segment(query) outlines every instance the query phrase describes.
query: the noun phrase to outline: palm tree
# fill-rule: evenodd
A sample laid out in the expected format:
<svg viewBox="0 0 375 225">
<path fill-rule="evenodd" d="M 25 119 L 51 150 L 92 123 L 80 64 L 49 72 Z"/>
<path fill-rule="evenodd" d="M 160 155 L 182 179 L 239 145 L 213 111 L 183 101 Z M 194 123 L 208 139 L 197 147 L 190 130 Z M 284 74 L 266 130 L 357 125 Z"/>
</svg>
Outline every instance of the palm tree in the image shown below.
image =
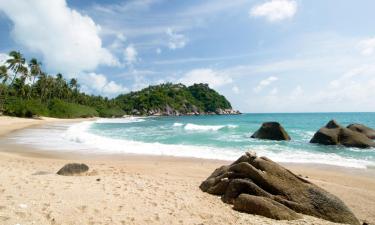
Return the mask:
<svg viewBox="0 0 375 225">
<path fill-rule="evenodd" d="M 28 68 L 29 67 L 23 66 L 21 67 L 20 67 L 19 71 L 18 71 L 21 76 L 20 75 L 20 80 L 22 83 L 22 85 L 24 85 L 26 81 L 30 76 Z"/>
<path fill-rule="evenodd" d="M 6 64 L 8 64 L 8 69 L 11 69 L 14 73 L 13 80 L 12 78 L 11 85 L 12 85 L 14 81 L 18 74 L 18 73 L 23 72 L 23 73 L 25 72 L 25 68 L 24 63 L 25 65 L 25 59 L 21 53 L 16 51 L 11 51 L 9 54 L 10 58 L 6 61 Z"/>
<path fill-rule="evenodd" d="M 3 66 L 0 66 L 0 79 L 2 79 L 2 83 L 5 84 L 8 80 L 10 77 L 6 66 L 5 65 L 1 65 Z"/>
<path fill-rule="evenodd" d="M 73 78 L 69 81 L 69 86 L 73 91 L 73 99 L 74 103 L 77 97 L 78 89 L 78 83 L 77 79 Z"/>
<path fill-rule="evenodd" d="M 46 84 L 45 89 L 46 87 L 46 92 L 48 93 L 47 100 L 48 98 L 47 102 L 50 102 L 51 99 L 56 87 L 55 86 L 55 79 L 51 76 L 47 76 L 46 79 Z"/>
<path fill-rule="evenodd" d="M 78 83 L 77 79 L 73 78 L 72 78 L 69 83 L 71 88 L 76 90 L 78 87 Z"/>
<path fill-rule="evenodd" d="M 0 112 L 3 111 L 4 107 L 4 100 L 6 99 L 6 94 L 7 94 L 6 90 L 6 86 L 5 85 L 7 81 L 9 78 L 9 74 L 7 69 L 6 66 L 2 65 L 1 67 L 0 65 L 0 79 L 2 79 L 2 85 L 0 85 Z M 2 96 L 3 92 L 3 88 L 5 91 L 5 95 L 3 98 Z"/>
<path fill-rule="evenodd" d="M 47 75 L 46 73 L 42 71 L 39 75 L 35 86 L 37 93 L 42 101 L 44 101 L 46 94 L 46 83 Z"/>
<path fill-rule="evenodd" d="M 32 58 L 29 63 L 30 71 L 30 76 L 33 78 L 32 83 L 32 87 L 30 89 L 28 96 L 30 98 L 32 90 L 32 89 L 34 86 L 35 80 L 42 72 L 41 68 L 41 64 L 37 59 L 33 58 Z"/>
<path fill-rule="evenodd" d="M 60 100 L 62 97 L 63 89 L 65 81 L 64 82 L 63 75 L 60 73 L 59 72 L 56 76 L 57 92 L 58 93 L 57 96 Z"/>
</svg>

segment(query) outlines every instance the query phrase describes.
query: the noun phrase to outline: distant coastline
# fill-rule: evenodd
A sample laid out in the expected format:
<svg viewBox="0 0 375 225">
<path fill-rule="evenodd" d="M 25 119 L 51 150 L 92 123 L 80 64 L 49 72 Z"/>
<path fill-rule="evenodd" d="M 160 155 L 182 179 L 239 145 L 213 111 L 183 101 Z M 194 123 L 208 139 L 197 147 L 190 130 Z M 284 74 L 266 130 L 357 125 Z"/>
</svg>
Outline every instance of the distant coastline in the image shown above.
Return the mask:
<svg viewBox="0 0 375 225">
<path fill-rule="evenodd" d="M 110 98 L 103 96 L 90 95 L 81 91 L 79 82 L 75 77 L 67 81 L 62 74 L 51 75 L 44 71 L 41 62 L 34 58 L 27 61 L 21 53 L 17 51 L 10 51 L 8 58 L 0 68 L 0 114 L 21 117 L 34 117 L 75 118 L 103 117 L 107 118 L 116 117 L 121 117 L 125 115 L 158 115 L 162 116 L 179 115 L 232 114 L 239 114 L 240 112 L 232 109 L 231 103 L 222 95 L 208 86 L 208 84 L 195 84 L 188 87 L 180 83 L 178 84 L 166 83 L 147 87 L 141 90 L 119 95 L 114 98 Z"/>
</svg>

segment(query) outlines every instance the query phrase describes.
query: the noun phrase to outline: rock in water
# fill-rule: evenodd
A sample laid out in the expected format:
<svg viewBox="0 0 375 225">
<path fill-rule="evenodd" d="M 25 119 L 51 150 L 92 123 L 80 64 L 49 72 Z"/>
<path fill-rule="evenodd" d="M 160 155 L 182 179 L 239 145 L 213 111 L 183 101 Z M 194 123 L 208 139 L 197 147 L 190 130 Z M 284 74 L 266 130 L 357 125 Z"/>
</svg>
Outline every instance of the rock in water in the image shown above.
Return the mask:
<svg viewBox="0 0 375 225">
<path fill-rule="evenodd" d="M 250 137 L 253 138 L 263 139 L 274 140 L 291 140 L 290 136 L 288 134 L 282 126 L 277 122 L 266 122 L 262 124 L 261 128 L 260 128 Z"/>
<path fill-rule="evenodd" d="M 300 218 L 299 213 L 313 216 L 334 222 L 359 225 L 359 222 L 349 208 L 338 198 L 319 187 L 300 177 L 276 163 L 265 157 L 257 157 L 255 154 L 247 153 L 233 163 L 227 166 L 223 166 L 217 169 L 200 185 L 200 189 L 205 192 L 216 195 L 221 195 L 223 201 L 230 204 L 234 204 L 234 209 L 275 219 L 291 220 Z"/>
<path fill-rule="evenodd" d="M 342 145 L 348 147 L 367 148 L 371 147 L 375 147 L 375 143 L 365 135 L 357 131 L 353 131 L 354 127 L 351 129 L 346 128 L 340 125 L 336 121 L 332 120 L 324 127 L 323 127 L 316 132 L 313 137 L 310 141 L 310 143 L 316 143 L 326 145 Z"/>
<path fill-rule="evenodd" d="M 375 130 L 371 128 L 361 124 L 350 124 L 347 128 L 353 131 L 355 131 L 363 134 L 369 138 L 371 139 L 375 139 Z"/>
<path fill-rule="evenodd" d="M 88 171 L 89 169 L 89 167 L 88 166 L 84 164 L 74 163 L 70 163 L 68 164 L 67 164 L 63 167 L 57 172 L 58 175 L 69 176 L 79 175 Z"/>
</svg>

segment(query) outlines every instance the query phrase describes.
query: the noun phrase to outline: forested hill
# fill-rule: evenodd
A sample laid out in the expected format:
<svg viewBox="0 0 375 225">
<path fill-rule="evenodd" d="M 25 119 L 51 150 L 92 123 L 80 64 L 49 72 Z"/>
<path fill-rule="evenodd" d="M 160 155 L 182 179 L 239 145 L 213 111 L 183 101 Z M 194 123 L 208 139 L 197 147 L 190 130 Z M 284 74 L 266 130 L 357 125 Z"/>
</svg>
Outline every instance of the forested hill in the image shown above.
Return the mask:
<svg viewBox="0 0 375 225">
<path fill-rule="evenodd" d="M 182 84 L 177 84 L 168 83 L 148 87 L 140 91 L 132 92 L 117 97 L 116 100 L 120 106 L 127 114 L 142 115 L 190 115 L 213 114 L 237 114 L 240 112 L 232 110 L 232 107 L 229 101 L 223 96 L 211 88 L 206 84 L 195 84 L 188 87 Z"/>
<path fill-rule="evenodd" d="M 169 83 L 149 87 L 137 92 L 121 95 L 116 98 L 110 99 L 106 97 L 90 95 L 80 91 L 80 86 L 77 79 L 66 80 L 62 74 L 51 75 L 44 71 L 41 62 L 34 58 L 26 60 L 20 52 L 11 51 L 8 58 L 0 67 L 0 114 L 23 117 L 45 116 L 63 118 L 94 117 L 92 116 L 107 117 L 120 117 L 126 115 L 181 115 L 204 114 L 208 113 L 213 114 L 230 114 L 237 113 L 231 110 L 231 105 L 224 97 L 208 87 L 206 84 L 198 84 L 188 87 L 181 84 L 173 84 Z"/>
</svg>

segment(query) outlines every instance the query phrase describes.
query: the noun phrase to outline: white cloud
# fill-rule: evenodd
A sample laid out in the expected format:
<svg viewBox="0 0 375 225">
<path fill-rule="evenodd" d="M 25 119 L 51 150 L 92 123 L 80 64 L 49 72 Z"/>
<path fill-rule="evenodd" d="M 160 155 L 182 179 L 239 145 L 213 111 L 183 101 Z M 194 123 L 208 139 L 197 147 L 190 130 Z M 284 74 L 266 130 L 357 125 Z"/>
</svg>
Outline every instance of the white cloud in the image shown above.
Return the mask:
<svg viewBox="0 0 375 225">
<path fill-rule="evenodd" d="M 195 83 L 207 83 L 212 88 L 217 88 L 233 82 L 233 81 L 230 77 L 225 74 L 221 72 L 215 71 L 211 69 L 207 69 L 203 68 L 205 69 L 195 69 L 188 72 L 181 78 L 177 81 L 186 85 L 191 85 Z"/>
<path fill-rule="evenodd" d="M 366 109 L 369 110 L 368 107 L 372 107 L 372 111 L 374 110 L 373 103 L 373 99 L 375 92 L 375 65 L 364 65 L 357 68 L 353 69 L 339 77 L 338 79 L 332 80 L 326 88 L 320 91 L 312 98 L 312 102 L 319 104 L 326 104 L 328 103 L 332 105 L 336 104 L 352 110 L 353 111 L 362 111 Z M 353 106 L 359 106 L 359 108 L 353 108 Z"/>
<path fill-rule="evenodd" d="M 278 88 L 273 88 L 270 92 L 269 94 L 272 95 L 277 95 L 278 93 Z"/>
<path fill-rule="evenodd" d="M 290 94 L 289 98 L 291 99 L 289 100 L 295 100 L 301 97 L 304 93 L 304 92 L 303 88 L 299 85 L 297 85 L 297 87 L 293 90 L 292 91 Z"/>
<path fill-rule="evenodd" d="M 113 42 L 109 45 L 109 48 L 114 51 L 122 50 L 124 48 L 124 44 L 126 41 L 127 40 L 123 33 L 117 33 L 115 36 L 115 38 Z"/>
<path fill-rule="evenodd" d="M 183 34 L 179 34 L 175 32 L 172 28 L 167 28 L 166 33 L 167 34 L 169 39 L 168 42 L 168 47 L 173 50 L 180 48 L 184 48 L 188 41 L 188 40 Z"/>
<path fill-rule="evenodd" d="M 274 82 L 278 80 L 278 78 L 274 76 L 271 76 L 265 79 L 260 81 L 258 85 L 254 88 L 254 92 L 258 93 L 266 87 L 273 83 Z"/>
<path fill-rule="evenodd" d="M 125 60 L 127 63 L 128 64 L 132 64 L 136 62 L 137 61 L 137 57 L 138 53 L 134 46 L 133 45 L 129 45 L 125 50 L 124 52 L 124 56 Z"/>
<path fill-rule="evenodd" d="M 0 10 L 4 12 L 9 18 L 13 22 L 12 35 L 15 40 L 33 52 L 41 53 L 43 56 L 43 60 L 48 69 L 58 72 L 74 73 L 82 71 L 93 70 L 99 65 L 115 65 L 118 63 L 116 59 L 107 49 L 102 46 L 102 42 L 99 36 L 100 28 L 89 16 L 81 14 L 77 11 L 68 7 L 65 0 L 22 0 L 12 1 L 0 0 Z"/>
<path fill-rule="evenodd" d="M 238 94 L 240 93 L 240 91 L 239 87 L 235 85 L 235 86 L 232 87 L 232 89 L 233 93 Z"/>
<path fill-rule="evenodd" d="M 9 59 L 9 55 L 8 54 L 0 53 L 0 65 L 1 65 L 5 64 L 6 60 Z"/>
<path fill-rule="evenodd" d="M 268 21 L 272 22 L 279 21 L 293 17 L 297 11 L 297 2 L 293 0 L 271 0 L 259 5 L 254 6 L 250 11 L 250 16 L 255 17 L 265 17 Z"/>
<path fill-rule="evenodd" d="M 325 85 L 322 84 L 319 88 L 314 88 L 312 92 L 307 92 L 299 85 L 289 91 L 284 88 L 284 92 L 274 91 L 278 89 L 273 89 L 265 95 L 259 96 L 255 98 L 250 98 L 248 104 L 253 108 L 260 108 L 262 112 L 267 112 L 271 111 L 276 112 L 317 112 L 315 111 L 327 112 L 338 111 L 336 112 L 355 111 L 374 111 L 373 97 L 375 93 L 375 65 L 364 65 L 353 69 L 332 80 Z M 283 104 L 278 103 L 283 102 Z"/>
<path fill-rule="evenodd" d="M 373 38 L 371 38 L 365 39 L 359 42 L 359 47 L 362 55 L 372 55 L 375 51 L 375 37 Z"/>
<path fill-rule="evenodd" d="M 122 85 L 117 83 L 113 81 L 109 81 L 105 75 L 101 74 L 91 73 L 87 73 L 89 74 L 86 74 L 81 77 L 83 85 L 82 86 L 83 91 L 90 93 L 97 93 L 111 97 L 122 93 L 128 92 L 128 89 Z"/>
</svg>

